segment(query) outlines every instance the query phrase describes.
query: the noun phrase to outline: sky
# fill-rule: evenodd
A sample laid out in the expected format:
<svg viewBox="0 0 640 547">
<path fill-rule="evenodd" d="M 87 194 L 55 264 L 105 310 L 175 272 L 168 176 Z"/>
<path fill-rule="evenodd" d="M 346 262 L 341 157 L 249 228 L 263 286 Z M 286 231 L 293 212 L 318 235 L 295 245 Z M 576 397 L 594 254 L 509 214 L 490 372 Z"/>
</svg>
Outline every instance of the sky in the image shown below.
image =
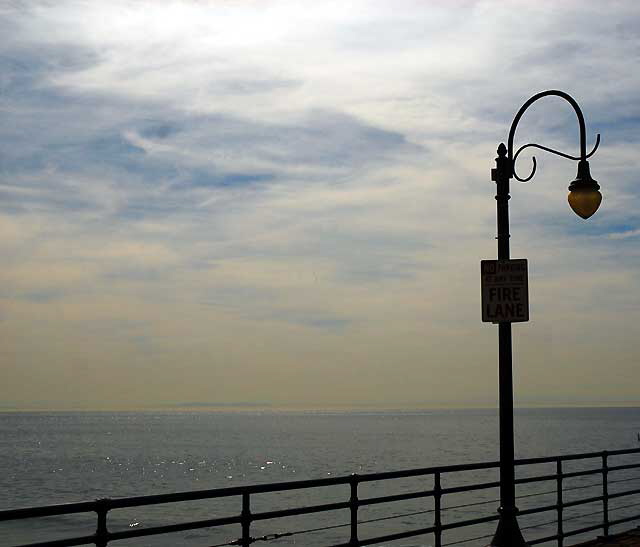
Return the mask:
<svg viewBox="0 0 640 547">
<path fill-rule="evenodd" d="M 480 260 L 496 258 L 494 184 L 489 178 L 499 142 L 505 141 L 515 113 L 531 95 L 549 88 L 569 92 L 585 114 L 589 150 L 599 132 L 603 142 L 589 163 L 604 196 L 600 210 L 585 222 L 567 206 L 567 187 L 576 175 L 576 163 L 537 150 L 538 171 L 531 183 L 511 183 L 511 257 L 529 259 L 530 322 L 513 325 L 515 405 L 640 404 L 640 253 L 639 172 L 640 98 L 640 4 L 635 1 L 296 1 L 4 1 L 0 11 L 0 408 L 109 409 L 229 405 L 288 407 L 381 407 L 497 406 L 497 327 L 481 321 Z M 517 128 L 516 146 L 530 142 L 578 154 L 578 125 L 573 109 L 559 98 L 544 98 L 529 109 Z M 531 169 L 526 151 L 516 165 L 522 177 Z"/>
</svg>

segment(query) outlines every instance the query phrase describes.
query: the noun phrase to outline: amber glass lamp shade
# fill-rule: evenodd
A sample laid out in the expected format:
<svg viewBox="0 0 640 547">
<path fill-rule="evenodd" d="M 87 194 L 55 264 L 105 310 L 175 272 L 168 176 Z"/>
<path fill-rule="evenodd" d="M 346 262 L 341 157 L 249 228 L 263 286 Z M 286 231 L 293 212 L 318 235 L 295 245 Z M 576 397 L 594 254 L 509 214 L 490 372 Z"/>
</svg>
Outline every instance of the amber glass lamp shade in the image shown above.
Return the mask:
<svg viewBox="0 0 640 547">
<path fill-rule="evenodd" d="M 586 191 L 574 191 L 569 192 L 568 199 L 569 205 L 576 214 L 584 219 L 591 217 L 598 209 L 602 200 L 602 195 L 598 190 Z"/>
<path fill-rule="evenodd" d="M 570 184 L 569 189 L 568 201 L 571 208 L 576 214 L 584 219 L 591 217 L 598 209 L 602 200 L 602 196 L 599 190 L 599 185 L 590 175 L 589 165 L 587 160 L 581 160 L 578 165 L 578 173 L 576 179 Z"/>
</svg>

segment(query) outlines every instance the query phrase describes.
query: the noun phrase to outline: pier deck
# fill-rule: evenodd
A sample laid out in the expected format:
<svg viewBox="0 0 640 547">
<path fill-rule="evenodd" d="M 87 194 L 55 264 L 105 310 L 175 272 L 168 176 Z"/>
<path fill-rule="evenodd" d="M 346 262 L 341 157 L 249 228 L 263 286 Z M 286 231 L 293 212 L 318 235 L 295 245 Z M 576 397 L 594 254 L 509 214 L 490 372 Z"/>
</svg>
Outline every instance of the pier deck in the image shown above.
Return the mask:
<svg viewBox="0 0 640 547">
<path fill-rule="evenodd" d="M 600 538 L 587 542 L 572 546 L 574 547 L 603 547 L 607 546 L 612 547 L 640 547 L 640 528 L 637 528 L 631 531 L 606 538 Z"/>
</svg>

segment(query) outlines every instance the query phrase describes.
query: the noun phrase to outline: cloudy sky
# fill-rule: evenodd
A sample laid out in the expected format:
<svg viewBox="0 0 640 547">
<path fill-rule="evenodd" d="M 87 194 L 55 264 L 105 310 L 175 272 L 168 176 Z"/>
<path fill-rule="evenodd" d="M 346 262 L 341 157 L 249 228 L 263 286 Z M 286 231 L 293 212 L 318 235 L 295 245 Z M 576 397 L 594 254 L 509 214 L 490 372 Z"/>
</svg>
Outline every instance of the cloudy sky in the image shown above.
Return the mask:
<svg viewBox="0 0 640 547">
<path fill-rule="evenodd" d="M 514 325 L 514 369 L 516 405 L 639 403 L 640 285 L 639 263 L 640 5 L 635 1 L 296 1 L 5 1 L 0 8 L 0 405 L 6 408 L 121 408 L 171 406 L 201 402 L 293 406 L 472 406 L 497 404 L 497 328 L 481 322 L 479 260 L 495 257 L 495 186 L 489 177 L 496 151 L 520 105 L 539 90 L 560 88 L 574 96 L 586 114 L 589 149 L 599 132 L 603 141 L 590 166 L 605 196 L 600 210 L 586 222 L 572 213 L 566 203 L 567 186 L 577 173 L 575 163 L 539 151 L 537 176 L 528 184 L 512 183 L 512 257 L 529 259 L 531 322 Z M 578 125 L 571 107 L 558 98 L 547 98 L 530 109 L 518 128 L 516 143 L 536 142 L 577 154 Z M 517 168 L 526 175 L 531 161 L 524 153 Z"/>
</svg>

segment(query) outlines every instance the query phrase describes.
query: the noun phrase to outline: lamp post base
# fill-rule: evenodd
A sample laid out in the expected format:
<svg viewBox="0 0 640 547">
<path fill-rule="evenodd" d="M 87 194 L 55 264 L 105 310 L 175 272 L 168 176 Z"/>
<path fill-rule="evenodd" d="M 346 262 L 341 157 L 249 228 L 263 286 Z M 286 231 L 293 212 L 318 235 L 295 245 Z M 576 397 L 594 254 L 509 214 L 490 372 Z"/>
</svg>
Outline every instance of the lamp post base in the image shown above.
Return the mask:
<svg viewBox="0 0 640 547">
<path fill-rule="evenodd" d="M 488 547 L 527 547 L 519 527 L 516 516 L 518 510 L 506 510 L 501 507 L 498 511 L 500 513 L 500 517 L 494 537 Z"/>
</svg>

